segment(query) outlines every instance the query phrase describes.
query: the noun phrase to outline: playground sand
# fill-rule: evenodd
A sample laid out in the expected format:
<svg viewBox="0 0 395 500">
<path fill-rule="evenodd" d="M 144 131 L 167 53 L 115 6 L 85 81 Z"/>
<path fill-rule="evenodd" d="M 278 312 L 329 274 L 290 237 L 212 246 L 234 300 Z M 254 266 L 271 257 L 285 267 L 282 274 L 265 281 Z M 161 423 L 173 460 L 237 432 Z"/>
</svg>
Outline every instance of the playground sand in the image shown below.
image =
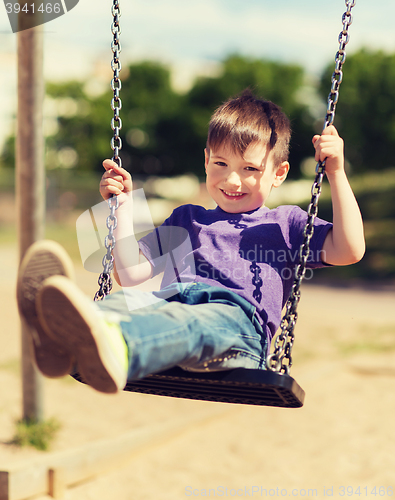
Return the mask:
<svg viewBox="0 0 395 500">
<path fill-rule="evenodd" d="M 110 396 L 100 394 L 70 378 L 44 381 L 44 409 L 46 418 L 55 417 L 62 426 L 52 446 L 53 451 L 68 450 L 103 439 L 115 438 L 133 430 L 151 428 L 158 424 L 202 414 L 205 418 L 163 441 L 154 442 L 135 453 L 118 468 L 66 491 L 65 500 L 180 500 L 186 498 L 223 498 L 312 497 L 317 498 L 346 496 L 370 498 L 395 496 L 395 432 L 393 422 L 395 411 L 395 319 L 393 313 L 395 294 L 393 290 L 330 288 L 306 284 L 303 288 L 294 352 L 293 375 L 307 393 L 303 409 L 281 409 L 189 401 L 126 393 Z M 0 470 L 46 454 L 29 448 L 20 449 L 10 444 L 15 428 L 14 422 L 21 416 L 21 381 L 19 373 L 19 321 L 15 300 L 16 248 L 0 246 L 0 258 L 4 264 L 1 296 L 2 322 L 0 337 Z M 96 276 L 77 268 L 77 282 L 91 297 L 96 290 Z"/>
</svg>

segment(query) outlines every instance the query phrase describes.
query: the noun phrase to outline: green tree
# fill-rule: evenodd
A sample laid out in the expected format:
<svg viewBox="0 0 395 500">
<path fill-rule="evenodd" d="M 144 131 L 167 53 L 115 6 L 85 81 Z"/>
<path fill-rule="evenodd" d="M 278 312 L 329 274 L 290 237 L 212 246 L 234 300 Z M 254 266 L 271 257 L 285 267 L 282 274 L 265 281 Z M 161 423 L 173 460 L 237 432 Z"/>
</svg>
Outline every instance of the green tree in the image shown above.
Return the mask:
<svg viewBox="0 0 395 500">
<path fill-rule="evenodd" d="M 340 88 L 340 99 L 337 107 L 335 124 L 345 141 L 346 149 L 346 156 L 351 163 L 354 171 L 359 172 L 370 170 L 381 170 L 395 165 L 395 54 L 386 54 L 381 51 L 375 52 L 363 49 L 347 57 L 344 66 L 344 78 Z M 323 96 L 327 96 L 327 81 L 333 71 L 333 65 L 324 72 L 321 83 L 321 91 Z"/>
<path fill-rule="evenodd" d="M 104 156 L 109 156 L 109 125 L 111 118 L 111 111 L 109 107 L 109 93 L 98 97 L 91 97 L 84 91 L 85 85 L 81 82 L 73 82 L 47 84 L 46 94 L 54 102 L 57 109 L 56 121 L 57 125 L 53 134 L 49 135 L 46 140 L 46 147 L 47 153 L 46 166 L 50 169 L 60 167 L 75 167 L 81 170 L 91 170 L 99 167 Z M 67 152 L 71 158 L 67 161 Z M 74 151 L 74 155 L 69 154 Z"/>
<path fill-rule="evenodd" d="M 123 78 L 121 94 L 123 106 L 121 113 L 124 126 L 121 136 L 123 140 L 122 156 L 125 166 L 135 173 L 145 175 L 168 175 L 179 173 L 183 170 L 184 164 L 181 166 L 178 161 L 175 137 L 181 137 L 186 120 L 183 111 L 183 97 L 174 91 L 171 85 L 171 75 L 168 68 L 156 62 L 143 62 L 129 66 L 127 78 Z"/>
<path fill-rule="evenodd" d="M 291 151 L 291 176 L 299 176 L 299 163 L 306 156 L 311 155 L 312 120 L 305 104 L 298 101 L 298 92 L 304 83 L 304 72 L 301 67 L 234 55 L 225 59 L 220 76 L 209 78 L 200 78 L 185 95 L 176 94 L 171 85 L 171 75 L 168 68 L 156 62 L 144 62 L 131 65 L 121 72 L 122 86 L 120 94 L 122 105 L 120 113 L 123 125 L 121 130 L 123 166 L 136 175 L 172 175 L 191 172 L 203 177 L 203 151 L 206 139 L 208 123 L 213 110 L 225 100 L 248 87 L 258 94 L 279 104 L 291 119 L 294 133 Z M 110 106 L 112 94 L 109 84 L 107 92 L 95 97 L 86 92 L 86 84 L 79 82 L 47 84 L 47 94 L 56 110 L 53 120 L 55 125 L 46 138 L 47 168 L 65 167 L 102 172 L 102 160 L 111 156 L 110 141 L 112 134 L 110 127 L 112 112 Z M 13 138 L 9 138 L 3 156 L 13 163 Z"/>
<path fill-rule="evenodd" d="M 51 170 L 60 167 L 68 168 L 75 167 L 79 170 L 99 169 L 103 158 L 110 155 L 110 138 L 109 134 L 111 115 L 109 104 L 111 98 L 110 94 L 92 98 L 88 96 L 84 89 L 84 83 L 75 81 L 61 83 L 47 83 L 46 88 L 46 99 L 52 103 L 50 115 L 46 106 L 45 119 L 45 125 L 51 124 L 51 130 L 46 130 L 46 141 L 45 145 L 46 155 L 46 167 Z M 2 153 L 2 165 L 9 167 L 15 167 L 15 135 L 10 135 L 6 141 Z"/>
</svg>

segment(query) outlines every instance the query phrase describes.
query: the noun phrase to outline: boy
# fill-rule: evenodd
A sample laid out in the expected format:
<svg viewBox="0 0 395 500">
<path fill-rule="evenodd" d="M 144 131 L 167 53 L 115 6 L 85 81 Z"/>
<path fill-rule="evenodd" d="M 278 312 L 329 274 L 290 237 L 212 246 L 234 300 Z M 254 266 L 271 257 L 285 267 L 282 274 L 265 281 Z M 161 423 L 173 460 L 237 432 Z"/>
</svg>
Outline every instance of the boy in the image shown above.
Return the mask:
<svg viewBox="0 0 395 500">
<path fill-rule="evenodd" d="M 115 259 L 115 279 L 125 289 L 95 304 L 85 297 L 69 278 L 69 264 L 62 252 L 41 242 L 29 250 L 21 266 L 18 288 L 18 300 L 21 313 L 33 328 L 33 346 L 38 367 L 47 376 L 63 376 L 75 365 L 86 382 L 99 391 L 111 393 L 123 388 L 127 381 L 177 365 L 189 370 L 218 370 L 236 367 L 264 368 L 268 347 L 281 319 L 281 312 L 290 290 L 307 214 L 298 207 L 282 206 L 270 211 L 265 205 L 271 189 L 282 185 L 288 174 L 289 120 L 275 104 L 255 98 L 249 91 L 228 101 L 217 110 L 211 119 L 205 152 L 206 188 L 218 206 L 213 211 L 192 205 L 180 206 L 161 226 L 137 242 L 134 236 L 132 218 L 132 179 L 128 173 L 109 159 L 103 163 L 105 169 L 100 186 L 102 198 L 118 195 Z M 313 138 L 316 161 L 326 159 L 326 172 L 331 188 L 333 208 L 333 225 L 316 218 L 314 235 L 310 243 L 309 267 L 352 264 L 362 259 L 365 247 L 361 215 L 344 171 L 343 142 L 331 125 L 322 134 Z M 160 292 L 140 292 L 129 288 L 162 272 L 164 276 Z M 57 264 L 48 269 L 47 262 L 50 257 Z"/>
</svg>

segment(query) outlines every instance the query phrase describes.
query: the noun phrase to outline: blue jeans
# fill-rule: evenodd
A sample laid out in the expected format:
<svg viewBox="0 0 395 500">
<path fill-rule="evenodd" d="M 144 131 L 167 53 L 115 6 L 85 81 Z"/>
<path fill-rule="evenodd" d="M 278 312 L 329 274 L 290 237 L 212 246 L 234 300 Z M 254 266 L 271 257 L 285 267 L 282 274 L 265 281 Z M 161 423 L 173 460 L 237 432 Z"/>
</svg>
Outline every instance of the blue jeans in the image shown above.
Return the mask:
<svg viewBox="0 0 395 500">
<path fill-rule="evenodd" d="M 106 318 L 116 320 L 120 324 L 122 332 L 129 349 L 129 363 L 128 380 L 135 379 L 179 365 L 184 369 L 194 371 L 223 370 L 237 367 L 252 368 L 264 368 L 267 349 L 267 339 L 256 317 L 255 307 L 238 295 L 224 288 L 211 286 L 203 283 L 177 283 L 158 292 L 144 292 L 132 289 L 126 289 L 108 296 L 103 302 L 95 302 Z M 129 305 L 133 304 L 132 312 Z"/>
</svg>

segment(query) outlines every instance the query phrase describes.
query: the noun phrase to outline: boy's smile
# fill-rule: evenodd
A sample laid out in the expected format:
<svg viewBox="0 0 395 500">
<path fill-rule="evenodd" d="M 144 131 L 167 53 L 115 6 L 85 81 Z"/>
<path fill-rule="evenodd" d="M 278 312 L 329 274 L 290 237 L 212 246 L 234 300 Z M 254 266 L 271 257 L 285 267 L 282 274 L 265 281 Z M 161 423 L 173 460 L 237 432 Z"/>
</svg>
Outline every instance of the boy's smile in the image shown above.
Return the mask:
<svg viewBox="0 0 395 500">
<path fill-rule="evenodd" d="M 245 195 L 245 193 L 241 193 L 237 192 L 234 193 L 228 192 L 224 190 L 222 190 L 225 195 L 232 198 L 233 197 L 240 197 Z"/>
<path fill-rule="evenodd" d="M 263 206 L 272 188 L 280 185 L 286 177 L 289 167 L 288 162 L 284 162 L 276 168 L 273 164 L 272 156 L 265 146 L 258 143 L 249 145 L 243 157 L 230 148 L 225 146 L 215 151 L 206 149 L 205 153 L 206 183 L 208 192 L 221 209 L 229 213 L 239 213 L 252 211 Z"/>
</svg>

